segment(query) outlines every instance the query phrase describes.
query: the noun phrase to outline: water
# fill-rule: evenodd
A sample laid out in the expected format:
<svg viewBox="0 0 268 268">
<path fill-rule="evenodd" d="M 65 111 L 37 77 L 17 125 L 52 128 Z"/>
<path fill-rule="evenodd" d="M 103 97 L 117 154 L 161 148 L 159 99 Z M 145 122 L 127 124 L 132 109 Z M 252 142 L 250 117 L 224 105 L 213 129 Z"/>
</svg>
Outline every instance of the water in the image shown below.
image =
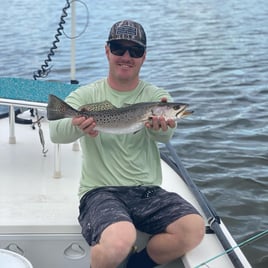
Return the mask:
<svg viewBox="0 0 268 268">
<path fill-rule="evenodd" d="M 188 102 L 196 113 L 181 122 L 172 141 L 191 176 L 218 212 L 237 241 L 241 242 L 263 230 L 268 230 L 268 152 L 267 148 L 268 138 L 268 26 L 268 5 L 266 0 L 234 0 L 224 1 L 202 0 L 157 0 L 153 1 L 143 0 L 131 1 L 103 0 L 93 1 L 77 2 L 78 23 L 77 34 L 81 33 L 88 22 L 86 32 L 76 40 L 76 78 L 82 85 L 105 76 L 108 68 L 104 52 L 104 45 L 110 26 L 116 21 L 126 18 L 134 19 L 142 23 L 147 32 L 148 42 L 148 51 L 147 58 L 140 77 L 165 88 L 173 95 L 175 100 Z M 0 52 L 1 65 L 0 76 L 8 76 L 32 78 L 33 72 L 41 67 L 51 46 L 65 1 L 17 0 L 2 0 L 0 11 L 0 31 L 1 35 Z M 69 72 L 70 62 L 70 39 L 63 35 L 53 58 L 53 68 L 47 79 L 69 82 L 70 78 Z M 268 236 L 246 246 L 242 249 L 254 267 L 259 268 L 268 267 Z M 66 34 L 70 36 L 70 19 L 67 17 Z M 86 3 L 89 11 L 88 21 L 86 8 L 82 3 Z"/>
</svg>

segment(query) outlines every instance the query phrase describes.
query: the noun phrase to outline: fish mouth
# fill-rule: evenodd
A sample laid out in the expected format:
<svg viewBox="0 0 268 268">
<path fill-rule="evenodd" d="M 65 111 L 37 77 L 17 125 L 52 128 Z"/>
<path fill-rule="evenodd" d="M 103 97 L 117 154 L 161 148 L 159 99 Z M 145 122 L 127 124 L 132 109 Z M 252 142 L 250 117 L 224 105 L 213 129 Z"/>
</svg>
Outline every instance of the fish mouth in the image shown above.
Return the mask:
<svg viewBox="0 0 268 268">
<path fill-rule="evenodd" d="M 187 116 L 193 113 L 195 111 L 184 110 L 182 114 L 183 118 L 185 116 Z"/>
<path fill-rule="evenodd" d="M 187 105 L 183 105 L 185 106 L 181 107 L 181 109 L 178 109 L 180 110 L 176 113 L 176 117 L 180 116 L 183 117 L 187 116 L 193 113 L 195 111 L 185 110 L 187 109 Z"/>
</svg>

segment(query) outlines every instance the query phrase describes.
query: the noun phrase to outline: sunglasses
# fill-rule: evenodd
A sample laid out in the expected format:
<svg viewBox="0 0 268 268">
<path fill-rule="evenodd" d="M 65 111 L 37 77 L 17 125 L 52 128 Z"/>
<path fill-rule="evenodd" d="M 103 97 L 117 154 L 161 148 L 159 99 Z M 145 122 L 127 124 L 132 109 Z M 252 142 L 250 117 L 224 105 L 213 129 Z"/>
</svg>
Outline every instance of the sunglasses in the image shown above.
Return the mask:
<svg viewBox="0 0 268 268">
<path fill-rule="evenodd" d="M 117 56 L 122 56 L 124 55 L 126 51 L 128 51 L 130 56 L 134 58 L 140 58 L 144 55 L 145 51 L 145 47 L 139 46 L 125 46 L 118 43 L 110 42 L 109 45 L 111 53 Z"/>
</svg>

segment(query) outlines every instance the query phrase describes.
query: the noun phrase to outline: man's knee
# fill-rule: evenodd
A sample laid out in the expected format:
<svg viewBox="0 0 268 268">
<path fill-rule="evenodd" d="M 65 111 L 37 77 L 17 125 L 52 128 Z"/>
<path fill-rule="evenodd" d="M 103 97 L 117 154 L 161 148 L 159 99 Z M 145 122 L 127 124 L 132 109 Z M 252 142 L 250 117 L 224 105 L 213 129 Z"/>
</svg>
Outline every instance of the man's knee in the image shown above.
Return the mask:
<svg viewBox="0 0 268 268">
<path fill-rule="evenodd" d="M 174 239 L 176 236 L 176 241 L 178 242 L 180 249 L 181 247 L 185 248 L 185 251 L 188 251 L 192 249 L 198 245 L 201 241 L 202 240 L 205 233 L 205 224 L 203 219 L 200 215 L 196 214 L 191 214 L 184 216 L 172 223 L 167 227 L 166 232 L 174 235 Z"/>
<path fill-rule="evenodd" d="M 92 248 L 91 254 L 94 256 L 92 256 L 96 261 L 100 256 L 105 259 L 104 262 L 107 263 L 111 263 L 112 268 L 115 263 L 119 264 L 125 259 L 131 250 L 136 240 L 136 230 L 133 224 L 129 222 L 119 222 L 111 225 L 106 228 L 103 232 L 100 240 L 98 244 Z"/>
<path fill-rule="evenodd" d="M 205 232 L 205 223 L 203 219 L 200 215 L 194 214 L 190 214 L 188 215 L 183 217 L 177 221 L 178 225 L 180 225 L 176 227 L 181 230 L 177 233 L 180 237 L 181 243 L 184 243 L 186 251 L 190 250 L 197 246 L 202 240 L 204 236 Z"/>
</svg>

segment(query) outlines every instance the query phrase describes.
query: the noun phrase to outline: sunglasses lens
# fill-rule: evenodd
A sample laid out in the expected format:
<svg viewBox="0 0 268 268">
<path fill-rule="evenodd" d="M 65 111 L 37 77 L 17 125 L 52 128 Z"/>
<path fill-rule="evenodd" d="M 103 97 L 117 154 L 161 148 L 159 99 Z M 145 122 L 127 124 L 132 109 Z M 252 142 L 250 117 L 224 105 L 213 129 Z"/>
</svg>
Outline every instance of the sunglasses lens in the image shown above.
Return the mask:
<svg viewBox="0 0 268 268">
<path fill-rule="evenodd" d="M 126 51 L 128 51 L 131 57 L 135 58 L 139 58 L 143 56 L 145 51 L 145 48 L 141 46 L 124 46 L 120 44 L 116 43 L 109 43 L 109 45 L 111 53 L 117 56 L 122 56 L 124 55 Z"/>
<path fill-rule="evenodd" d="M 138 46 L 135 46 L 131 47 L 128 49 L 130 56 L 135 58 L 139 58 L 143 56 L 145 51 L 144 47 Z"/>
<path fill-rule="evenodd" d="M 112 53 L 113 54 L 117 56 L 123 56 L 125 53 L 127 49 L 124 47 L 118 44 L 114 43 L 111 43 L 109 44 L 110 50 Z"/>
</svg>

